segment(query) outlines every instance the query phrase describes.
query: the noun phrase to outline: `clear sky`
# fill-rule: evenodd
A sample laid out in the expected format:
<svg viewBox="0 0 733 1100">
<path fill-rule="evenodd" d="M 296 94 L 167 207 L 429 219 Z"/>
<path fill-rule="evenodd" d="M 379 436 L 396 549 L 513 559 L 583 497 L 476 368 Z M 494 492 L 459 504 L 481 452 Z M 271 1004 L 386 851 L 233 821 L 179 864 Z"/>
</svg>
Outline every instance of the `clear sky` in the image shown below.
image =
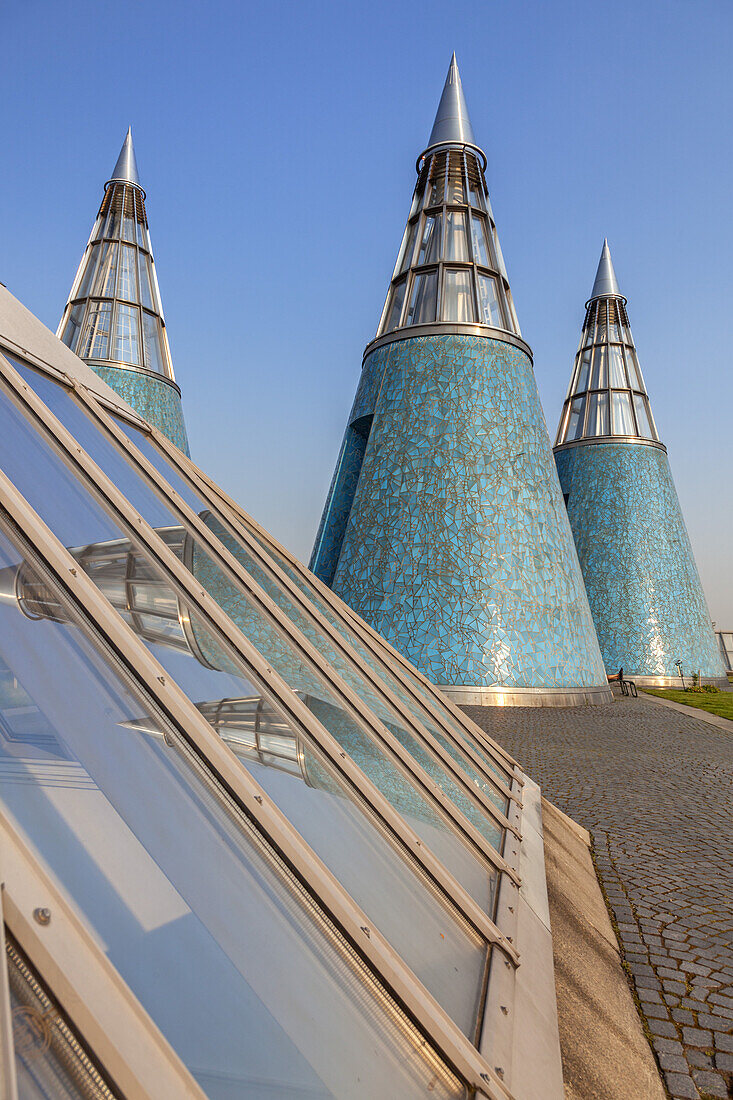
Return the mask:
<svg viewBox="0 0 733 1100">
<path fill-rule="evenodd" d="M 733 628 L 733 458 L 731 357 L 733 332 L 731 58 L 733 6 L 728 0 L 582 0 L 467 0 L 462 4 L 421 0 L 274 0 L 259 2 L 26 0 L 2 6 L 2 171 L 0 175 L 0 280 L 54 330 L 128 123 L 133 131 L 175 364 L 194 458 L 306 562 L 359 376 L 363 348 L 374 334 L 409 206 L 416 157 L 426 143 L 453 48 L 457 54 L 475 134 L 490 158 L 487 178 L 523 334 L 534 349 L 536 374 L 550 433 L 555 431 L 603 238 L 608 236 L 662 439 L 666 444 L 714 620 Z"/>
</svg>

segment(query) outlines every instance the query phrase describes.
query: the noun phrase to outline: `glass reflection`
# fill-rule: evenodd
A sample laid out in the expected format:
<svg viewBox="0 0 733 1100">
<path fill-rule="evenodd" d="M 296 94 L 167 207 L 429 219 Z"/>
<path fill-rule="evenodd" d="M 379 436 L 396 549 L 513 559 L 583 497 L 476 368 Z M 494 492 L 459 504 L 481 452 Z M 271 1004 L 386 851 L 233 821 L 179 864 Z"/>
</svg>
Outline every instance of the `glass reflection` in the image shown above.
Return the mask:
<svg viewBox="0 0 733 1100">
<path fill-rule="evenodd" d="M 437 271 L 418 274 L 414 276 L 413 288 L 406 320 L 406 325 L 411 325 L 434 322 L 436 315 L 437 293 Z"/>
<path fill-rule="evenodd" d="M 445 270 L 442 316 L 444 320 L 463 322 L 475 322 L 475 315 L 471 282 L 471 273 L 467 270 Z"/>
<path fill-rule="evenodd" d="M 446 225 L 444 258 L 451 261 L 469 261 L 466 221 L 466 214 L 461 211 L 447 210 L 446 215 Z"/>
<path fill-rule="evenodd" d="M 478 274 L 478 281 L 480 318 L 483 323 L 495 327 L 504 328 L 496 281 L 494 277 Z"/>
<path fill-rule="evenodd" d="M 418 266 L 437 261 L 440 255 L 441 233 L 441 214 L 427 215 L 424 222 L 423 231 L 416 263 Z"/>
</svg>

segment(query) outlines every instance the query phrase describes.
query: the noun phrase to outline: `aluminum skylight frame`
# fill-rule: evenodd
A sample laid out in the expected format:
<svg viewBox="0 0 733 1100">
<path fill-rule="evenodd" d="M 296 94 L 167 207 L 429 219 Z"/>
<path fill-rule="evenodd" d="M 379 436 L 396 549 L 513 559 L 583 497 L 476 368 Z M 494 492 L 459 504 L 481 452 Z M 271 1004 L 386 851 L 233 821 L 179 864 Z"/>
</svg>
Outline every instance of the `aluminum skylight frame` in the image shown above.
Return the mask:
<svg viewBox="0 0 733 1100">
<path fill-rule="evenodd" d="M 94 643 L 121 658 L 154 706 L 172 722 L 184 742 L 192 746 L 214 780 L 222 784 L 261 833 L 292 869 L 323 912 L 331 915 L 342 935 L 352 944 L 376 978 L 403 1005 L 422 1033 L 467 1085 L 493 1100 L 511 1100 L 511 1094 L 472 1044 L 418 980 L 333 875 L 306 844 L 262 788 L 245 769 L 188 698 L 81 570 L 77 569 L 75 560 L 0 470 L 0 507 L 83 615 L 92 630 Z M 291 691 L 272 674 L 274 689 L 285 695 Z"/>
<path fill-rule="evenodd" d="M 14 1045 L 5 948 L 5 926 L 11 933 L 97 1061 L 124 1095 L 138 1100 L 159 1100 L 164 1096 L 192 1100 L 206 1100 L 205 1094 L 98 945 L 89 935 L 87 928 L 7 818 L 0 814 L 0 866 L 3 872 L 0 899 L 0 1089 L 4 1100 L 18 1100 L 14 1060 Z"/>
</svg>

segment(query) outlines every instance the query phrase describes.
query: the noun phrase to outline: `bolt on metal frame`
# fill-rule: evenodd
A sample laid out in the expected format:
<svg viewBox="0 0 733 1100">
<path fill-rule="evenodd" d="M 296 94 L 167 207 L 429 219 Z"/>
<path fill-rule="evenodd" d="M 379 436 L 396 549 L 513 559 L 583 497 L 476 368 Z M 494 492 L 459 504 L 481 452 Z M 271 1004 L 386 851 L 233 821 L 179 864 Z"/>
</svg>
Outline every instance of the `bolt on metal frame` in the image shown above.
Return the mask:
<svg viewBox="0 0 733 1100">
<path fill-rule="evenodd" d="M 205 1094 L 87 930 L 74 909 L 52 881 L 9 820 L 0 815 L 0 862 L 2 881 L 0 892 L 0 1034 L 2 1041 L 2 1058 L 0 1062 L 0 1097 L 4 1100 L 18 1100 L 5 939 L 6 927 L 61 1008 L 72 1029 L 78 1033 L 111 1083 L 131 1100 L 159 1100 L 163 1096 L 186 1100 L 206 1100 Z M 41 924 L 35 915 L 43 908 L 50 918 Z"/>
<path fill-rule="evenodd" d="M 39 420 L 54 442 L 61 445 L 69 459 L 84 470 L 86 483 L 108 511 L 112 509 L 117 522 L 145 547 L 180 595 L 183 581 L 183 597 L 190 601 L 236 662 L 240 658 L 236 647 L 260 654 L 211 597 L 205 608 L 196 605 L 204 593 L 199 583 L 142 518 L 21 378 L 10 364 L 4 364 L 0 356 L 0 376 L 12 386 L 15 397 Z M 516 872 L 465 816 L 389 730 L 377 719 L 355 691 L 340 678 L 316 647 L 291 624 L 282 610 L 249 576 L 240 564 L 193 513 L 187 510 L 196 522 L 196 526 L 206 530 L 207 540 L 223 565 L 238 572 L 239 587 L 251 598 L 251 603 L 285 633 L 310 666 L 325 679 L 343 708 L 373 740 L 387 746 L 391 753 L 428 797 L 458 828 L 453 830 L 471 843 L 494 868 L 506 872 L 518 882 Z M 514 835 L 518 835 L 517 824 L 511 823 L 490 803 L 497 823 Z M 323 730 L 331 745 L 330 754 L 340 771 L 339 761 L 345 758 L 339 743 Z"/>
<path fill-rule="evenodd" d="M 91 491 L 120 527 L 140 543 L 171 585 L 192 607 L 235 663 L 267 693 L 274 683 L 290 696 L 290 712 L 298 715 L 297 727 L 323 751 L 331 764 L 361 798 L 422 871 L 439 888 L 445 899 L 486 941 L 503 949 L 516 966 L 519 959 L 511 937 L 505 935 L 412 829 L 298 697 L 275 672 L 261 654 L 139 514 L 11 366 L 0 355 L 0 377 L 11 387 L 8 395 L 26 415 L 35 420 L 71 466 L 76 478 Z M 377 744 L 394 742 L 402 769 L 441 814 L 455 833 L 477 856 L 519 885 L 517 836 L 509 843 L 511 864 L 493 848 L 375 716 L 350 687 L 344 683 L 312 645 L 291 625 L 287 633 L 305 662 L 320 671 L 342 707 Z M 272 621 L 284 618 L 281 609 L 251 580 L 247 591 L 257 609 L 266 613 L 278 609 Z M 237 562 L 222 546 L 221 558 Z"/>
<path fill-rule="evenodd" d="M 490 1100 L 513 1100 L 499 1077 L 431 995 L 264 791 L 221 739 L 190 700 L 110 604 L 8 478 L 0 470 L 0 509 L 15 534 L 14 540 L 46 581 L 73 605 L 87 635 L 117 672 L 130 682 L 161 717 L 184 750 L 194 752 L 201 776 L 205 774 L 218 798 L 226 797 L 241 815 L 241 824 L 249 820 L 284 870 L 288 869 L 319 909 L 324 919 L 366 963 L 367 973 L 395 999 L 394 1012 L 406 1012 L 406 1024 L 413 1024 L 469 1087 Z M 271 669 L 265 675 L 283 711 L 298 725 L 298 699 Z"/>
</svg>

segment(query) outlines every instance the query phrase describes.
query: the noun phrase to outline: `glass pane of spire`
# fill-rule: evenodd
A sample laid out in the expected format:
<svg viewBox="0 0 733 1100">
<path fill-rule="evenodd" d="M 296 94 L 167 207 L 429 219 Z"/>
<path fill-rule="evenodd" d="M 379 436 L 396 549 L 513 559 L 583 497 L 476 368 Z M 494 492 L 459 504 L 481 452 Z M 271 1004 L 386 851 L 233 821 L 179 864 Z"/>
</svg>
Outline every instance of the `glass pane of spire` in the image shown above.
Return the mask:
<svg viewBox="0 0 733 1100">
<path fill-rule="evenodd" d="M 655 439 L 655 434 L 652 430 L 647 410 L 647 403 L 644 397 L 634 393 L 634 404 L 636 415 L 639 435 L 646 438 Z"/>
<path fill-rule="evenodd" d="M 427 215 L 425 219 L 421 241 L 417 259 L 417 265 L 427 264 L 437 261 L 440 255 L 441 233 L 441 214 Z"/>
<path fill-rule="evenodd" d="M 417 223 L 411 223 L 406 227 L 401 247 L 397 265 L 395 271 L 397 275 L 409 267 L 412 256 Z"/>
<path fill-rule="evenodd" d="M 437 291 L 437 270 L 432 272 L 415 275 L 413 285 L 412 295 L 408 311 L 406 324 L 411 325 L 434 322 L 436 317 Z"/>
<path fill-rule="evenodd" d="M 622 348 L 618 345 L 611 345 L 609 349 L 609 363 L 610 385 L 612 387 L 626 388 L 627 384 L 624 369 Z"/>
<path fill-rule="evenodd" d="M 72 307 L 62 335 L 62 340 L 64 344 L 72 350 L 76 352 L 76 345 L 85 310 L 85 303 L 82 302 Z"/>
<path fill-rule="evenodd" d="M 403 305 L 405 296 L 406 284 L 406 280 L 404 279 L 393 287 L 391 294 L 391 300 L 385 327 L 385 331 L 390 331 L 399 325 Z"/>
<path fill-rule="evenodd" d="M 613 427 L 613 433 L 619 435 L 635 435 L 634 417 L 632 413 L 630 395 L 625 392 L 612 392 L 612 399 Z"/>
<path fill-rule="evenodd" d="M 474 307 L 471 274 L 469 270 L 449 270 L 445 270 L 442 316 L 443 320 L 471 323 L 476 320 Z"/>
<path fill-rule="evenodd" d="M 138 252 L 139 268 L 139 281 L 142 305 L 148 309 L 155 310 L 150 275 L 149 261 L 145 254 Z"/>
<path fill-rule="evenodd" d="M 588 435 L 597 436 L 605 436 L 609 435 L 609 425 L 608 392 L 592 393 L 589 396 L 589 403 L 588 424 L 586 430 Z"/>
<path fill-rule="evenodd" d="M 119 280 L 117 293 L 119 297 L 129 301 L 138 302 L 136 279 L 136 249 L 128 245 L 120 245 Z"/>
<path fill-rule="evenodd" d="M 606 345 L 595 346 L 594 352 L 593 365 L 593 375 L 591 388 L 596 389 L 605 388 L 607 385 L 606 362 Z"/>
<path fill-rule="evenodd" d="M 490 266 L 490 261 L 488 245 L 486 234 L 487 228 L 487 223 L 485 219 L 477 215 L 473 214 L 471 220 L 473 255 L 474 262 L 485 267 Z"/>
<path fill-rule="evenodd" d="M 579 397 L 573 399 L 570 406 L 570 410 L 565 437 L 565 441 L 571 441 L 575 439 L 582 433 L 583 421 L 583 414 L 585 402 L 585 397 Z"/>
<path fill-rule="evenodd" d="M 584 392 L 588 387 L 589 376 L 592 353 L 591 348 L 583 351 L 581 358 L 578 381 L 576 388 L 577 392 Z"/>
<path fill-rule="evenodd" d="M 145 366 L 150 370 L 160 373 L 164 373 L 163 358 L 161 348 L 159 323 L 156 317 L 143 310 L 143 333 L 145 353 Z"/>
<path fill-rule="evenodd" d="M 140 324 L 139 311 L 136 307 L 118 304 L 117 310 L 114 336 L 110 358 L 117 361 L 134 365 L 140 365 Z"/>
<path fill-rule="evenodd" d="M 114 297 L 116 280 L 118 244 L 111 242 L 104 242 L 104 249 L 95 282 L 94 293 L 106 297 Z"/>
<path fill-rule="evenodd" d="M 89 251 L 83 275 L 79 286 L 74 296 L 76 298 L 82 298 L 86 297 L 89 291 L 99 255 L 100 255 L 101 245 L 95 243 Z"/>
<path fill-rule="evenodd" d="M 503 328 L 503 323 L 496 279 L 492 277 L 479 274 L 478 279 L 480 319 L 482 323 L 495 327 Z"/>
<path fill-rule="evenodd" d="M 446 213 L 446 228 L 444 258 L 451 261 L 469 261 L 466 223 L 466 213 L 457 211 L 449 210 Z"/>
<path fill-rule="evenodd" d="M 86 330 L 79 355 L 83 358 L 96 358 L 103 359 L 108 358 L 112 305 L 108 302 L 98 302 L 92 301 L 86 325 Z"/>
</svg>

